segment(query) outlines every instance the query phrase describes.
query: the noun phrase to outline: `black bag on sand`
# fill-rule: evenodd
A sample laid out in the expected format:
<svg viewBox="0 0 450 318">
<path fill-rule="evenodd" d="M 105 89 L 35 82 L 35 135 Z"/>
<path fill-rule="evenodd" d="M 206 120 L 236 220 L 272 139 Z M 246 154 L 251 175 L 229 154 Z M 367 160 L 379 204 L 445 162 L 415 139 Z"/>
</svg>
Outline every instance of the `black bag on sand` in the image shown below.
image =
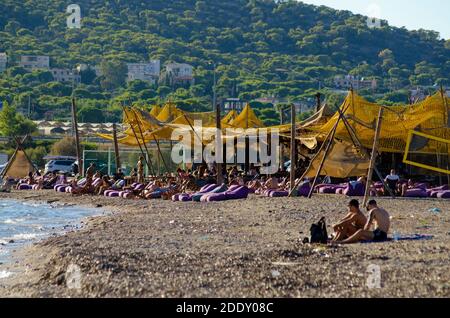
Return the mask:
<svg viewBox="0 0 450 318">
<path fill-rule="evenodd" d="M 312 224 L 310 230 L 311 236 L 310 243 L 313 244 L 327 244 L 328 238 L 326 226 L 325 217 L 322 217 L 318 223 L 316 224 Z"/>
</svg>

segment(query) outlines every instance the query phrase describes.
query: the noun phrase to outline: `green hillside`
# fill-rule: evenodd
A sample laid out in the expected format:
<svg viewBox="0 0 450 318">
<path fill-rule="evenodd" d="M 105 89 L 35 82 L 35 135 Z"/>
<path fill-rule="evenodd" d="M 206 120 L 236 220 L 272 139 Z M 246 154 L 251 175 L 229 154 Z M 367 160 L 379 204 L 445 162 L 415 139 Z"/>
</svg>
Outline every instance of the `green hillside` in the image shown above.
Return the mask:
<svg viewBox="0 0 450 318">
<path fill-rule="evenodd" d="M 213 69 L 212 63 L 217 63 L 218 98 L 238 96 L 248 101 L 265 96 L 273 96 L 290 101 L 303 100 L 315 94 L 320 85 L 328 96 L 335 76 L 349 74 L 378 79 L 378 90 L 360 93 L 368 95 L 377 94 L 379 100 L 387 103 L 406 102 L 407 94 L 405 87 L 418 86 L 448 85 L 450 70 L 450 41 L 441 40 L 437 32 L 424 30 L 414 31 L 391 27 L 384 21 L 381 28 L 368 28 L 366 17 L 324 7 L 317 7 L 294 1 L 248 0 L 154 0 L 76 1 L 82 7 L 82 29 L 67 29 L 65 7 L 75 1 L 40 0 L 3 0 L 0 15 L 0 52 L 8 53 L 9 63 L 8 69 L 0 75 L 0 100 L 7 101 L 21 109 L 27 109 L 30 94 L 32 118 L 62 118 L 68 116 L 72 86 L 52 81 L 51 73 L 43 71 L 28 72 L 16 66 L 22 54 L 50 55 L 51 67 L 72 68 L 78 64 L 101 65 L 108 75 L 96 78 L 90 70 L 81 75 L 83 83 L 75 88 L 74 93 L 79 100 L 80 117 L 84 121 L 110 121 L 119 119 L 121 102 L 138 102 L 143 105 L 161 103 L 169 97 L 187 110 L 203 111 L 211 108 Z M 171 87 L 166 84 L 152 85 L 138 81 L 124 83 L 123 62 L 137 62 L 160 58 L 162 64 L 171 61 L 189 63 L 195 67 L 195 85 L 183 87 Z M 266 110 L 268 120 L 276 115 Z"/>
</svg>

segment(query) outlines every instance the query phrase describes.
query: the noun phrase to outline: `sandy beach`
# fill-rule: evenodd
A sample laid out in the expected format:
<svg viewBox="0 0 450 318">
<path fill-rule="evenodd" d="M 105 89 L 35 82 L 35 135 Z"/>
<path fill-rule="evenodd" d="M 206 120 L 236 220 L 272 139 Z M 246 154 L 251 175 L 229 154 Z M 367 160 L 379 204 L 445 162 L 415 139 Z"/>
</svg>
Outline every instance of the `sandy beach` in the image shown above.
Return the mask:
<svg viewBox="0 0 450 318">
<path fill-rule="evenodd" d="M 406 236 L 418 234 L 433 236 L 426 240 L 403 240 L 377 244 L 362 244 L 332 247 L 304 245 L 298 240 L 309 235 L 309 226 L 325 215 L 329 226 L 344 215 L 348 198 L 341 196 L 316 196 L 311 199 L 299 198 L 264 198 L 253 196 L 243 200 L 203 204 L 190 202 L 181 203 L 159 200 L 145 201 L 87 196 L 79 197 L 47 191 L 23 191 L 0 195 L 0 200 L 5 198 L 37 201 L 60 205 L 74 204 L 91 207 L 101 207 L 112 214 L 85 220 L 83 229 L 58 237 L 50 238 L 14 253 L 12 263 L 0 264 L 0 270 L 14 270 L 22 273 L 0 280 L 0 296 L 7 297 L 271 297 L 450 297 L 450 202 L 439 200 L 412 200 L 379 198 L 379 205 L 387 209 L 392 215 L 392 230 Z M 80 269 L 80 288 L 68 288 L 66 282 L 67 267 L 75 265 Z M 381 288 L 370 288 L 368 284 L 373 266 L 380 266 Z M 429 212 L 433 208 L 441 209 L 440 213 Z"/>
</svg>

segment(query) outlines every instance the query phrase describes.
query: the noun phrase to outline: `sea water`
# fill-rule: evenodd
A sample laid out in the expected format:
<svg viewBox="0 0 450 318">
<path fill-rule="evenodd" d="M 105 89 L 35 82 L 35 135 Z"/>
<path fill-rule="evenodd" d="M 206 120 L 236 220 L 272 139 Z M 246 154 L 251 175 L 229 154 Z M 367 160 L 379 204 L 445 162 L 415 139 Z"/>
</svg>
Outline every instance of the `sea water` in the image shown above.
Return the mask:
<svg viewBox="0 0 450 318">
<path fill-rule="evenodd" d="M 104 211 L 97 209 L 84 208 L 73 206 L 64 206 L 9 200 L 0 200 L 0 264 L 8 262 L 11 256 L 12 251 L 31 243 L 53 236 L 61 235 L 69 231 L 78 229 L 83 218 L 90 216 L 102 215 Z M 9 277 L 12 273 L 0 269 L 0 279 Z"/>
</svg>

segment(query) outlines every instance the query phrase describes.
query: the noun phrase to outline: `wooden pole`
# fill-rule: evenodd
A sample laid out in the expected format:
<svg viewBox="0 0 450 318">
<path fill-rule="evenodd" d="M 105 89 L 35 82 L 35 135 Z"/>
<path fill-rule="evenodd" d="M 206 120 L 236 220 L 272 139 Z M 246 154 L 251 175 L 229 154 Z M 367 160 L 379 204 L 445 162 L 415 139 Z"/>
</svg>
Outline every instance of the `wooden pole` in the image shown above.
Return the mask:
<svg viewBox="0 0 450 318">
<path fill-rule="evenodd" d="M 215 137 L 219 139 L 216 140 L 216 146 L 221 148 L 222 152 L 223 150 L 223 145 L 221 135 L 221 113 L 220 104 L 216 104 L 216 127 L 218 135 L 218 136 Z M 217 162 L 216 162 L 217 182 L 219 185 L 223 183 L 222 164 L 223 163 Z M 214 150 L 217 152 L 218 150 L 219 149 Z M 219 158 L 219 162 L 221 158 Z"/>
<path fill-rule="evenodd" d="M 76 98 L 72 97 L 72 102 L 71 107 L 72 115 L 73 131 L 75 135 L 76 149 L 76 154 L 78 162 L 79 172 L 81 176 L 84 176 L 84 167 L 83 169 L 84 164 L 82 161 L 81 156 L 81 152 L 79 136 L 78 128 L 77 115 L 77 110 L 76 106 L 75 99 Z"/>
<path fill-rule="evenodd" d="M 123 110 L 132 130 L 133 134 L 135 138 L 139 148 L 142 156 L 143 156 L 148 168 L 149 168 L 149 172 L 151 171 L 151 167 L 148 162 L 144 152 L 140 143 L 134 127 L 131 121 L 130 120 L 127 112 L 125 106 L 121 106 L 123 107 Z"/>
<path fill-rule="evenodd" d="M 446 94 L 442 85 L 441 85 L 440 89 L 441 97 L 444 103 L 445 107 L 445 112 L 444 117 L 446 121 L 447 126 L 449 126 L 450 128 L 450 119 L 449 114 L 450 116 L 450 111 L 447 100 L 446 95 Z M 449 147 L 447 143 L 446 147 L 447 157 L 447 171 L 449 168 L 449 163 L 450 159 L 449 152 Z M 450 175 L 448 172 L 447 174 L 447 182 L 450 187 Z"/>
<path fill-rule="evenodd" d="M 370 186 L 372 179 L 374 169 L 377 156 L 379 138 L 380 136 L 382 120 L 383 112 L 384 111 L 383 107 L 380 107 L 374 138 L 370 163 L 366 182 L 365 195 L 364 194 L 363 206 L 366 206 L 369 197 L 370 191 Z"/>
<path fill-rule="evenodd" d="M 166 172 L 169 172 L 169 168 L 168 165 L 167 165 L 165 160 L 161 151 L 159 142 L 154 135 L 153 138 L 157 146 L 158 151 L 161 158 L 163 162 L 163 164 L 166 170 Z M 158 171 L 159 173 L 159 169 L 158 167 Z"/>
<path fill-rule="evenodd" d="M 295 187 L 297 187 L 300 183 L 306 176 L 312 167 L 314 162 L 319 156 L 322 151 L 325 147 L 327 143 L 333 132 L 339 123 L 340 117 L 339 117 L 336 122 L 332 129 L 330 130 L 325 138 L 325 139 L 318 151 L 313 157 L 310 162 L 307 169 L 306 170 L 299 180 L 296 182 Z M 291 190 L 289 196 L 292 196 L 293 192 L 293 190 Z M 347 106 L 344 111 L 345 114 L 345 112 L 349 106 Z"/>
<path fill-rule="evenodd" d="M 114 145 L 115 159 L 116 167 L 116 171 L 117 173 L 119 169 L 121 164 L 120 163 L 120 159 L 118 142 L 117 135 L 117 128 L 115 123 L 113 123 L 113 139 Z"/>
<path fill-rule="evenodd" d="M 153 164 L 151 159 L 151 155 L 148 149 L 146 144 L 141 126 L 137 117 L 137 114 L 133 111 L 134 116 L 136 121 L 137 126 L 141 136 L 142 142 L 143 145 L 146 151 L 148 158 L 148 160 L 146 160 L 149 167 L 149 172 L 151 172 L 155 177 L 155 171 L 153 168 Z"/>
<path fill-rule="evenodd" d="M 280 145 L 280 156 L 279 160 L 281 165 L 283 165 L 284 164 L 283 159 L 283 143 L 281 140 Z M 284 124 L 283 107 L 279 107 L 280 117 L 280 125 L 282 126 Z"/>
<path fill-rule="evenodd" d="M 354 144 L 361 152 L 365 158 L 370 158 L 370 156 L 367 150 L 366 150 L 357 136 L 356 133 L 353 128 L 348 122 L 347 118 L 346 118 L 343 113 L 339 108 L 338 111 L 352 140 Z M 374 170 L 377 175 L 382 183 L 384 188 L 388 190 L 392 198 L 396 197 L 389 187 L 387 187 L 381 174 L 378 169 L 374 165 Z"/>
<path fill-rule="evenodd" d="M 295 188 L 295 180 L 296 174 L 295 176 L 296 168 L 296 116 L 295 105 L 291 103 L 291 135 L 290 154 L 290 158 L 291 162 L 290 167 L 290 191 L 292 192 Z"/>
<path fill-rule="evenodd" d="M 317 180 L 319 176 L 329 152 L 334 141 L 334 137 L 339 123 L 341 118 L 341 116 L 340 116 L 337 121 L 334 127 L 333 128 L 324 152 L 324 154 L 318 169 L 315 176 L 311 189 L 308 195 L 308 198 L 311 198 L 314 191 L 314 189 L 317 183 Z"/>
</svg>

